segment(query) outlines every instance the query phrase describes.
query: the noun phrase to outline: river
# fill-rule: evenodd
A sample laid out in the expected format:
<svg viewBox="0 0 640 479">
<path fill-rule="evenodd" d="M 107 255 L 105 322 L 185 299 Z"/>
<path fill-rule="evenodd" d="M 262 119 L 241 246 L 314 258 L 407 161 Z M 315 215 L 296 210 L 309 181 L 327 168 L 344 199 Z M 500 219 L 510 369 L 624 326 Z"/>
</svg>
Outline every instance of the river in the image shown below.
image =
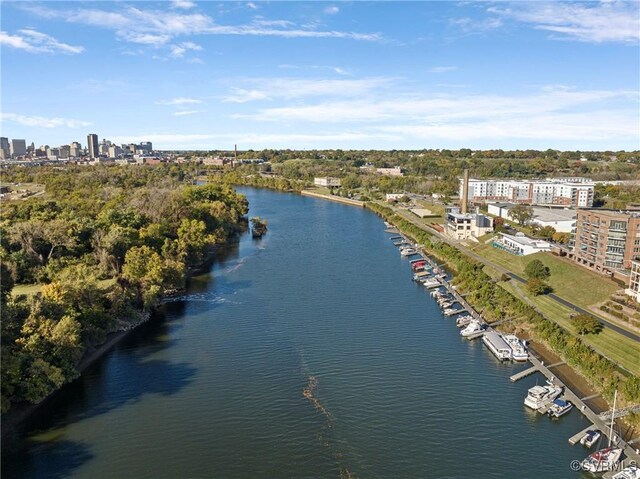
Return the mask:
<svg viewBox="0 0 640 479">
<path fill-rule="evenodd" d="M 536 374 L 513 384 L 508 377 L 526 366 L 499 363 L 480 342 L 461 339 L 452 319 L 444 318 L 434 300 L 412 281 L 408 261 L 401 258 L 377 216 L 366 210 L 302 196 L 241 187 L 250 201 L 251 213 L 269 219 L 269 233 L 260 241 L 246 235 L 223 251 L 208 274 L 193 279 L 186 294 L 165 304 L 155 319 L 136 330 L 89 368 L 84 375 L 52 397 L 3 443 L 2 474 L 4 478 L 448 478 L 564 478 L 581 476 L 569 470 L 570 461 L 583 458 L 587 450 L 567 443 L 568 438 L 589 424 L 576 410 L 556 422 L 527 410 L 522 402 L 528 388 L 544 379 Z"/>
</svg>

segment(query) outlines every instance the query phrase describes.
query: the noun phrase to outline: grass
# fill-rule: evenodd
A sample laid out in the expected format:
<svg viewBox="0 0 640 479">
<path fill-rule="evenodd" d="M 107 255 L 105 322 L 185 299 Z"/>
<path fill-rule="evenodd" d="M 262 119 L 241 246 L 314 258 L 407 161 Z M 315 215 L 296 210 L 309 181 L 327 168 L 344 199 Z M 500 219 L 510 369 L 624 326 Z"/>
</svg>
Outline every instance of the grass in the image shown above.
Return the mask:
<svg viewBox="0 0 640 479">
<path fill-rule="evenodd" d="M 604 328 L 600 333 L 581 336 L 582 340 L 596 351 L 618 364 L 633 374 L 640 376 L 640 344 L 633 340 L 609 328 Z M 512 281 L 503 282 L 499 285 L 519 298 L 526 298 L 535 305 L 538 310 L 547 318 L 557 323 L 573 335 L 577 337 L 569 316 L 575 311 L 558 303 L 552 299 L 544 296 L 531 297 L 515 286 Z"/>
<path fill-rule="evenodd" d="M 524 269 L 531 260 L 538 259 L 550 269 L 551 276 L 548 282 L 553 289 L 555 294 L 581 307 L 586 308 L 591 305 L 608 299 L 620 286 L 614 282 L 602 276 L 589 271 L 564 259 L 542 252 L 526 256 L 516 256 L 488 245 L 482 244 L 473 247 L 473 251 L 485 258 L 519 275 L 524 277 Z"/>
</svg>

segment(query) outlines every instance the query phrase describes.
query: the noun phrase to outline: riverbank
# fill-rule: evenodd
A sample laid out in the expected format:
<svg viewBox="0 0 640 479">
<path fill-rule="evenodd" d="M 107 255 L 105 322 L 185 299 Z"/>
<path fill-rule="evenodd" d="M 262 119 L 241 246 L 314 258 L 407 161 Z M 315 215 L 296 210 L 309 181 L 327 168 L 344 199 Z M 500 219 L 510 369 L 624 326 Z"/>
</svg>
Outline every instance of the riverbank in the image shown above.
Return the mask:
<svg viewBox="0 0 640 479">
<path fill-rule="evenodd" d="M 323 199 L 336 202 L 353 206 L 365 207 L 365 202 L 337 196 L 333 195 L 327 195 L 314 192 L 307 190 L 302 190 L 300 195 L 306 196 Z"/>
<path fill-rule="evenodd" d="M 506 318 L 517 319 L 518 325 L 528 331 L 536 341 L 543 343 L 569 365 L 575 374 L 580 376 L 606 398 L 613 396 L 612 385 L 617 382 L 618 389 L 622 391 L 622 404 L 626 400 L 627 404 L 637 402 L 637 394 L 634 388 L 638 380 L 635 376 L 624 377 L 616 373 L 615 364 L 583 345 L 579 339 L 572 336 L 553 322 L 544 317 L 517 298 L 496 285 L 483 271 L 481 267 L 456 247 L 440 240 L 433 234 L 407 221 L 393 212 L 390 208 L 367 202 L 367 207 L 383 218 L 396 226 L 398 230 L 417 243 L 423 244 L 427 252 L 450 266 L 455 272 L 455 281 L 467 288 L 468 295 L 467 299 L 475 309 L 481 311 L 487 321 L 497 321 Z"/>
<path fill-rule="evenodd" d="M 78 377 L 84 373 L 87 368 L 109 351 L 139 326 L 149 320 L 151 313 L 147 313 L 145 320 L 137 322 L 135 326 L 130 328 L 113 332 L 108 334 L 105 342 L 85 353 L 76 368 L 78 372 Z M 51 392 L 47 397 L 37 404 L 25 404 L 12 408 L 9 412 L 2 416 L 0 437 L 4 440 L 18 425 L 27 419 L 40 408 L 44 406 L 59 389 Z"/>
<path fill-rule="evenodd" d="M 67 385 L 78 379 L 92 364 L 101 358 L 131 333 L 150 320 L 155 313 L 155 307 L 150 310 L 136 310 L 137 317 L 135 321 L 121 322 L 120 328 L 107 334 L 104 343 L 91 347 L 86 350 L 76 366 L 77 376 L 72 380 L 64 384 L 59 388 L 52 391 L 41 401 L 35 404 L 27 403 L 16 405 L 9 411 L 2 415 L 0 423 L 0 438 L 3 440 L 19 425 L 44 405 L 58 392 Z M 247 231 L 246 223 L 241 223 L 241 228 L 222 245 L 216 245 L 210 249 L 201 263 L 188 268 L 185 273 L 185 283 L 193 277 L 208 272 L 218 253 Z M 162 298 L 172 297 L 183 294 L 184 290 L 180 290 L 176 293 L 165 292 Z M 161 299 L 159 304 L 163 303 Z"/>
</svg>

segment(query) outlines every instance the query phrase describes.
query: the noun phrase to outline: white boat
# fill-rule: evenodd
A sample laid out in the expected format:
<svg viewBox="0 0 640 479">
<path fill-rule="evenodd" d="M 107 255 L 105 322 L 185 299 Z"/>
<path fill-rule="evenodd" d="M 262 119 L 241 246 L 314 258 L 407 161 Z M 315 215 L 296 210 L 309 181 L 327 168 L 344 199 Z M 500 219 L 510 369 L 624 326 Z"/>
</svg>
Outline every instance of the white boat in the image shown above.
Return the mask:
<svg viewBox="0 0 640 479">
<path fill-rule="evenodd" d="M 527 396 L 524 401 L 525 405 L 534 410 L 537 410 L 548 405 L 554 400 L 559 397 L 562 392 L 562 388 L 552 384 L 547 381 L 547 384 L 543 386 L 537 385 L 529 389 Z"/>
<path fill-rule="evenodd" d="M 508 344 L 503 340 L 500 334 L 495 331 L 491 330 L 484 334 L 482 341 L 493 354 L 500 360 L 507 360 L 511 359 L 511 355 L 512 351 Z"/>
<path fill-rule="evenodd" d="M 569 412 L 573 408 L 573 404 L 567 401 L 559 399 L 555 399 L 550 407 L 548 411 L 548 415 L 553 418 L 558 418 Z"/>
<path fill-rule="evenodd" d="M 467 337 L 480 332 L 483 330 L 482 326 L 480 322 L 474 319 L 463 329 L 459 332 L 462 337 Z"/>
<path fill-rule="evenodd" d="M 609 440 L 607 448 L 602 449 L 593 453 L 581 462 L 582 469 L 593 473 L 607 472 L 617 468 L 623 452 L 622 448 L 612 447 L 613 429 L 617 396 L 617 389 L 614 395 L 614 399 L 611 417 Z"/>
<path fill-rule="evenodd" d="M 511 357 L 515 361 L 528 361 L 528 353 L 522 341 L 514 335 L 504 335 L 503 337 L 504 341 L 508 344 L 512 351 Z"/>
<path fill-rule="evenodd" d="M 591 448 L 598 440 L 601 436 L 601 432 L 597 430 L 588 430 L 586 434 L 580 439 L 580 444 L 581 444 L 589 448 Z"/>
<path fill-rule="evenodd" d="M 616 474 L 611 479 L 640 479 L 640 469 L 636 464 L 632 464 Z"/>
<path fill-rule="evenodd" d="M 456 326 L 460 328 L 468 326 L 473 319 L 471 315 L 467 315 L 459 317 L 456 320 Z"/>
<path fill-rule="evenodd" d="M 441 282 L 436 279 L 428 279 L 427 281 L 423 282 L 423 286 L 428 289 L 436 288 L 441 286 Z"/>
<path fill-rule="evenodd" d="M 607 472 L 616 468 L 620 460 L 623 450 L 620 448 L 608 447 L 595 452 L 588 456 L 581 464 L 583 470 L 595 473 Z"/>
<path fill-rule="evenodd" d="M 417 250 L 416 249 L 411 247 L 407 247 L 400 250 L 400 254 L 405 257 L 411 256 L 417 254 Z"/>
<path fill-rule="evenodd" d="M 459 314 L 465 311 L 466 310 L 461 309 L 447 308 L 448 309 L 444 309 L 443 314 L 448 317 L 453 316 L 457 314 Z"/>
</svg>

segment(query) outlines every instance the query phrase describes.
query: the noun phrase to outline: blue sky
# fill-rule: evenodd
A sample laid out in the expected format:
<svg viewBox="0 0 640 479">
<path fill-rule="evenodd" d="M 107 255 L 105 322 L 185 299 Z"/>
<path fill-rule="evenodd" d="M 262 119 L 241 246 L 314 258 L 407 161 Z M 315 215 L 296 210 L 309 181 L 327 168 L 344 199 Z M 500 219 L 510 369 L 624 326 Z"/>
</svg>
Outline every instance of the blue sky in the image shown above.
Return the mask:
<svg viewBox="0 0 640 479">
<path fill-rule="evenodd" d="M 147 140 L 164 149 L 231 149 L 236 142 L 240 149 L 285 148 L 464 148 L 618 150 L 640 149 L 640 2 L 570 2 L 197 2 L 179 0 L 171 2 L 1 2 L 1 135 L 53 146 L 86 139 L 88 132 L 120 143 Z"/>
</svg>

